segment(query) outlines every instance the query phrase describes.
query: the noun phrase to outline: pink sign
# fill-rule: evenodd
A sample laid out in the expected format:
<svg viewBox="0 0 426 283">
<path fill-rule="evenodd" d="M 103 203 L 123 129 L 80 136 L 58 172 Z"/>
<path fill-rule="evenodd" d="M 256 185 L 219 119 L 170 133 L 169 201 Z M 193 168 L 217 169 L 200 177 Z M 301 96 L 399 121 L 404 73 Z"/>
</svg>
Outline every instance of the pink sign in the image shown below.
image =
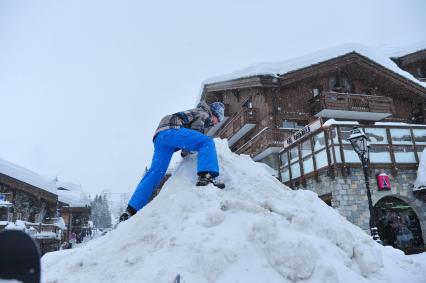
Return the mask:
<svg viewBox="0 0 426 283">
<path fill-rule="evenodd" d="M 383 173 L 377 176 L 377 182 L 379 191 L 380 190 L 390 190 L 391 188 L 389 177 L 387 174 Z"/>
</svg>

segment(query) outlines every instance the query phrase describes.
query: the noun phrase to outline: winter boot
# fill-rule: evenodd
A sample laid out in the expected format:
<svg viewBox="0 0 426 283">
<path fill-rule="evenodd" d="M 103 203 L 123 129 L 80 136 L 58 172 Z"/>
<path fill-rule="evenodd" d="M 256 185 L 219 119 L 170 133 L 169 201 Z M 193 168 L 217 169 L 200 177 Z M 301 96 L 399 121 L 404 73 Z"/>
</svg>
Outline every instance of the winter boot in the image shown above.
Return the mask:
<svg viewBox="0 0 426 283">
<path fill-rule="evenodd" d="M 122 213 L 119 219 L 119 222 L 122 222 L 127 220 L 137 212 L 134 208 L 129 205 L 128 206 L 125 212 Z"/>
<path fill-rule="evenodd" d="M 221 189 L 223 189 L 225 188 L 225 184 L 224 183 L 217 180 L 209 173 L 202 172 L 198 174 L 199 176 L 197 181 L 196 186 L 206 186 L 211 183 L 212 184 L 217 187 Z"/>
</svg>

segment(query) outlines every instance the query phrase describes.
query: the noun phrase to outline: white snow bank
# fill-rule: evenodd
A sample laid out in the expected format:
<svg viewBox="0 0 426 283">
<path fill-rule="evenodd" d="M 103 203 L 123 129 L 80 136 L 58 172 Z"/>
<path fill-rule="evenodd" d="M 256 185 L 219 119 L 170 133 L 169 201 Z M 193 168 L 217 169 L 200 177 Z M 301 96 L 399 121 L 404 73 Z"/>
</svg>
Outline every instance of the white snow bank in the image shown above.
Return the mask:
<svg viewBox="0 0 426 283">
<path fill-rule="evenodd" d="M 426 189 L 426 148 L 425 148 L 422 153 L 420 160 L 418 169 L 417 173 L 417 177 L 414 186 L 414 190 L 422 189 Z"/>
<path fill-rule="evenodd" d="M 405 256 L 401 251 L 388 247 L 383 247 L 376 243 L 359 228 L 350 223 L 320 200 L 317 195 L 309 191 L 292 191 L 275 179 L 264 167 L 252 161 L 248 156 L 231 153 L 225 141 L 216 140 L 223 180 L 227 186 L 224 191 L 211 186 L 201 188 L 194 186 L 196 179 L 196 158 L 191 156 L 182 161 L 157 198 L 133 217 L 106 235 L 90 242 L 82 248 L 49 253 L 42 258 L 43 282 L 49 283 L 58 282 L 172 282 L 177 274 L 181 275 L 182 282 L 191 283 L 218 282 L 292 282 L 301 281 L 310 283 L 325 282 L 333 283 L 386 282 L 403 282 L 418 283 L 426 281 L 426 263 L 424 258 Z"/>
</svg>

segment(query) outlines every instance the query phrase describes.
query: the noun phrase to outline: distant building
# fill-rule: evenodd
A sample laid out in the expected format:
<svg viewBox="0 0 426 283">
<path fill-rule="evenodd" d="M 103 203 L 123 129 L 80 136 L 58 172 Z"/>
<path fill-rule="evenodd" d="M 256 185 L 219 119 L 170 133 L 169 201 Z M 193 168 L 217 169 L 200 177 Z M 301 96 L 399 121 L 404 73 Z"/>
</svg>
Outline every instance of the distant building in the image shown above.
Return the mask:
<svg viewBox="0 0 426 283">
<path fill-rule="evenodd" d="M 373 190 L 373 200 L 378 217 L 379 233 L 389 243 L 410 253 L 424 250 L 426 234 L 426 217 L 425 190 L 412 191 L 421 153 L 426 146 L 426 84 L 418 80 L 422 78 L 426 48 L 394 59 L 400 67 L 396 66 L 392 60 L 363 46 L 347 45 L 336 48 L 324 50 L 317 53 L 275 64 L 260 64 L 229 75 L 207 81 L 204 85 L 200 99 L 208 102 L 221 101 L 226 105 L 226 120 L 210 130 L 210 135 L 227 139 L 231 150 L 239 154 L 248 154 L 256 161 L 265 163 L 274 169 L 282 182 L 294 189 L 305 189 L 314 191 L 328 204 L 335 208 L 351 222 L 368 231 L 369 215 L 368 205 L 360 162 L 347 140 L 354 123 L 364 129 L 371 140 L 370 171 Z M 390 179 L 390 188 L 385 190 L 378 190 L 376 179 L 381 174 L 387 174 Z M 413 78 L 405 69 L 416 74 Z M 391 229 L 394 236 L 389 236 Z"/>
<path fill-rule="evenodd" d="M 74 207 L 75 203 L 71 202 L 72 198 L 63 198 L 62 194 L 58 194 L 58 188 L 54 182 L 49 181 L 45 178 L 27 169 L 7 161 L 0 159 L 0 231 L 4 229 L 16 229 L 25 231 L 35 239 L 39 246 L 42 254 L 51 251 L 58 250 L 62 242 L 67 240 L 68 233 L 77 226 L 65 226 L 67 219 L 79 219 L 81 214 L 90 215 L 90 207 Z M 63 215 L 60 214 L 62 209 Z"/>
<path fill-rule="evenodd" d="M 63 241 L 69 241 L 75 234 L 76 242 L 80 242 L 85 237 L 91 235 L 91 227 L 89 222 L 91 213 L 90 201 L 88 197 L 79 185 L 71 183 L 59 182 L 55 182 L 55 186 L 57 187 L 57 191 L 59 202 L 59 206 L 60 214 L 64 222 L 66 229 L 63 236 Z"/>
</svg>

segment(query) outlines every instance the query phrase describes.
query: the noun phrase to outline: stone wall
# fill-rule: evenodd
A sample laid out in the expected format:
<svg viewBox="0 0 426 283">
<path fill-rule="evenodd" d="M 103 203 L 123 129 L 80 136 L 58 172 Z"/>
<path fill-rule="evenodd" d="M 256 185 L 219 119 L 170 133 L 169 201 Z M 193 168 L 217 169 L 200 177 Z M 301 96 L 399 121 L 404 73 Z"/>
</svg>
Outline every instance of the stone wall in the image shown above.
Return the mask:
<svg viewBox="0 0 426 283">
<path fill-rule="evenodd" d="M 306 180 L 306 185 L 297 189 L 306 189 L 316 192 L 319 196 L 332 193 L 332 207 L 337 209 L 341 215 L 346 217 L 349 221 L 358 226 L 369 233 L 369 211 L 364 179 L 364 175 L 361 168 L 350 168 L 348 177 L 344 177 L 341 170 L 336 170 L 336 176 L 334 179 L 330 177 L 324 172 L 319 175 L 319 183 L 312 178 Z M 413 193 L 413 184 L 418 173 L 414 170 L 401 170 L 394 177 L 389 170 L 370 170 L 370 184 L 373 206 L 381 199 L 386 196 L 391 196 L 396 197 L 406 202 L 416 212 L 422 231 L 423 238 L 426 242 L 426 203 L 420 198 L 416 197 Z M 389 175 L 391 186 L 391 190 L 385 191 L 378 191 L 375 174 L 385 173 Z"/>
</svg>

